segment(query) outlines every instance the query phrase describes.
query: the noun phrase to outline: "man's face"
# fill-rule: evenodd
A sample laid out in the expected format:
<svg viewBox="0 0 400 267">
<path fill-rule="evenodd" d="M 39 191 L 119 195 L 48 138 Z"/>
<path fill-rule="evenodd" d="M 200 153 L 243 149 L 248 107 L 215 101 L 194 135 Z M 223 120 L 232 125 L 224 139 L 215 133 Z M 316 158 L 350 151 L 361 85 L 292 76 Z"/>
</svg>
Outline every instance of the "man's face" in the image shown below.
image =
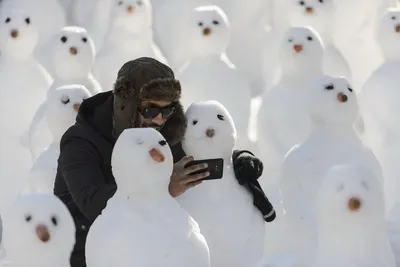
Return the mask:
<svg viewBox="0 0 400 267">
<path fill-rule="evenodd" d="M 160 130 L 166 121 L 170 116 L 163 116 L 162 112 L 157 111 L 157 107 L 158 108 L 160 108 L 160 111 L 163 110 L 165 114 L 170 112 L 171 110 L 171 116 L 173 112 L 171 108 L 171 106 L 172 102 L 168 101 L 158 100 L 160 101 L 150 100 L 142 100 L 139 109 L 143 110 L 148 111 L 149 115 L 144 116 L 141 112 L 138 112 L 138 118 L 140 125 L 140 127 L 151 127 Z M 153 117 L 154 116 L 148 116 L 154 113 L 158 113 L 158 114 Z"/>
</svg>

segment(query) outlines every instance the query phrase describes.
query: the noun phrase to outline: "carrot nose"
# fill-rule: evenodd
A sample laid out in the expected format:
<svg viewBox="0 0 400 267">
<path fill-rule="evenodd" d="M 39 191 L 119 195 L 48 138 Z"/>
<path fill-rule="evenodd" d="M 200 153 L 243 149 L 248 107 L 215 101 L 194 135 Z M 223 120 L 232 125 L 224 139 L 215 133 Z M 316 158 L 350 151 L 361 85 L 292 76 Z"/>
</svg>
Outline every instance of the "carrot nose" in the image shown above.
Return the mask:
<svg viewBox="0 0 400 267">
<path fill-rule="evenodd" d="M 157 149 L 154 148 L 149 151 L 149 152 L 153 160 L 159 163 L 162 163 L 165 159 L 164 155 Z"/>
<path fill-rule="evenodd" d="M 293 46 L 293 48 L 295 51 L 295 52 L 299 53 L 303 51 L 303 47 L 304 46 L 300 45 L 297 44 Z"/>
<path fill-rule="evenodd" d="M 353 197 L 349 199 L 348 203 L 348 207 L 350 211 L 358 211 L 361 207 L 361 201 L 360 199 L 356 197 Z"/>
<path fill-rule="evenodd" d="M 43 242 L 48 242 L 50 239 L 50 235 L 48 229 L 45 225 L 44 225 L 41 224 L 36 227 L 36 234 L 40 241 L 41 240 Z"/>
<path fill-rule="evenodd" d="M 20 33 L 16 30 L 12 30 L 11 33 L 11 37 L 15 39 L 18 38 L 19 34 Z"/>
<path fill-rule="evenodd" d="M 348 97 L 347 95 L 342 93 L 338 93 L 337 98 L 339 102 L 344 103 L 348 101 Z"/>
<path fill-rule="evenodd" d="M 70 47 L 70 49 L 69 49 L 71 54 L 73 55 L 77 55 L 78 51 L 79 50 L 75 47 Z"/>
<path fill-rule="evenodd" d="M 128 6 L 127 9 L 128 14 L 129 13 L 133 13 L 134 11 L 134 7 L 132 6 Z"/>
<path fill-rule="evenodd" d="M 395 31 L 398 33 L 400 33 L 400 24 L 398 24 L 397 26 L 396 24 Z"/>
<path fill-rule="evenodd" d="M 215 134 L 215 130 L 213 129 L 207 129 L 206 132 L 206 136 L 210 138 L 212 138 Z"/>
<path fill-rule="evenodd" d="M 77 112 L 79 111 L 80 105 L 81 104 L 74 104 L 73 107 L 74 111 Z"/>
<path fill-rule="evenodd" d="M 312 14 L 313 12 L 313 8 L 311 7 L 306 7 L 305 11 L 306 11 L 307 14 Z"/>
<path fill-rule="evenodd" d="M 207 27 L 208 28 L 203 29 L 203 35 L 207 36 L 207 35 L 211 34 L 211 29 Z"/>
</svg>

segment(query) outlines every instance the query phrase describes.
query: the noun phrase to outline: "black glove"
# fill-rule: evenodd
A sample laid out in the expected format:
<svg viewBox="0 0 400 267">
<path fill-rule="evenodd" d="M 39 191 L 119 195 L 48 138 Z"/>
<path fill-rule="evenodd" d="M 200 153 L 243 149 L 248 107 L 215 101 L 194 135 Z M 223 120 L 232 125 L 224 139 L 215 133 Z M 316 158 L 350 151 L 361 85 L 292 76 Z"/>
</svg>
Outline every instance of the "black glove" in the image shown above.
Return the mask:
<svg viewBox="0 0 400 267">
<path fill-rule="evenodd" d="M 243 150 L 237 150 L 233 152 L 233 166 L 235 173 L 237 179 L 241 185 L 247 184 L 249 180 L 256 181 L 262 175 L 263 171 L 263 163 L 249 151 Z"/>
<path fill-rule="evenodd" d="M 263 163 L 252 153 L 243 149 L 242 151 L 234 151 L 232 157 L 235 176 L 238 181 L 240 185 L 246 186 L 250 192 L 253 196 L 253 205 L 262 213 L 264 220 L 268 222 L 272 222 L 276 218 L 276 214 L 272 205 L 268 199 L 260 185 L 257 180 L 262 175 L 263 171 Z"/>
</svg>

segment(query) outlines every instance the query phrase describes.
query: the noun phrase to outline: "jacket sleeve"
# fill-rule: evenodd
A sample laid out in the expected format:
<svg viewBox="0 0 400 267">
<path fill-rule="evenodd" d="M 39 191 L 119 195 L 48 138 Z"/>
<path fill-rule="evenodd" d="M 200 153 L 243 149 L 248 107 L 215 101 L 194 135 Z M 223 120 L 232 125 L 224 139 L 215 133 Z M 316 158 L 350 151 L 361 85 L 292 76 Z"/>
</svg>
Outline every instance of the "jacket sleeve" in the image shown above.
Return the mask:
<svg viewBox="0 0 400 267">
<path fill-rule="evenodd" d="M 106 205 L 108 200 L 113 196 L 116 190 L 116 186 L 114 185 L 106 184 L 104 175 L 101 169 L 101 159 L 96 150 L 90 142 L 80 139 L 74 138 L 63 143 L 60 149 L 59 163 L 61 172 L 74 201 L 78 208 L 88 220 L 95 220 L 97 216 L 101 214 Z"/>
</svg>

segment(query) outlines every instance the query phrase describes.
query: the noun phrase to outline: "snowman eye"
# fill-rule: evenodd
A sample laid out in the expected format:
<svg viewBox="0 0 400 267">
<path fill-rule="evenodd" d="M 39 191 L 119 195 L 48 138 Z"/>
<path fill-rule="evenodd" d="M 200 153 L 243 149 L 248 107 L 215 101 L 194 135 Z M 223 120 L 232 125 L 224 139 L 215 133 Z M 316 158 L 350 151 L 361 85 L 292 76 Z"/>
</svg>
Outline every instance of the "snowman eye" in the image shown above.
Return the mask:
<svg viewBox="0 0 400 267">
<path fill-rule="evenodd" d="M 136 144 L 139 145 L 143 144 L 144 142 L 145 141 L 141 139 L 137 139 L 139 140 L 136 140 Z"/>
<path fill-rule="evenodd" d="M 137 1 L 137 5 L 140 6 L 144 5 L 143 4 L 143 2 L 141 1 Z"/>
<path fill-rule="evenodd" d="M 67 38 L 66 36 L 62 36 L 60 40 L 61 40 L 62 43 L 66 43 L 68 39 Z"/>
<path fill-rule="evenodd" d="M 199 27 L 203 26 L 203 22 L 198 22 L 198 26 L 201 26 Z"/>
<path fill-rule="evenodd" d="M 119 6 L 123 5 L 123 1 L 119 1 L 118 4 Z"/>
<path fill-rule="evenodd" d="M 396 20 L 396 16 L 392 16 L 391 18 L 392 20 Z"/>
<path fill-rule="evenodd" d="M 320 3 L 324 3 L 324 0 L 319 0 Z"/>
<path fill-rule="evenodd" d="M 287 40 L 289 41 L 287 42 L 292 43 L 293 41 L 293 39 L 291 38 Z"/>
<path fill-rule="evenodd" d="M 160 140 L 162 141 L 159 141 L 159 144 L 162 146 L 164 146 L 168 143 L 164 140 Z"/>
<path fill-rule="evenodd" d="M 214 25 L 219 25 L 219 21 L 215 20 L 213 22 Z"/>
<path fill-rule="evenodd" d="M 299 1 L 299 4 L 303 6 L 304 4 L 305 6 L 305 2 L 303 1 Z"/>
<path fill-rule="evenodd" d="M 307 39 L 308 41 L 312 41 L 314 39 L 310 36 L 308 36 Z"/>
<path fill-rule="evenodd" d="M 83 37 L 82 40 L 85 44 L 88 40 L 86 37 Z"/>
<path fill-rule="evenodd" d="M 351 92 L 353 92 L 353 89 L 349 87 L 348 86 L 348 90 Z"/>
<path fill-rule="evenodd" d="M 51 219 L 52 222 L 54 226 L 57 226 L 58 222 L 58 220 L 56 216 L 52 216 Z"/>
<path fill-rule="evenodd" d="M 7 23 L 11 22 L 11 18 L 7 17 L 9 18 L 6 18 L 5 23 Z"/>
<path fill-rule="evenodd" d="M 224 121 L 224 116 L 222 115 L 217 115 L 217 118 L 222 121 Z"/>
<path fill-rule="evenodd" d="M 29 25 L 31 21 L 30 22 L 30 18 L 26 18 L 25 21 L 28 25 Z"/>
<path fill-rule="evenodd" d="M 325 90 L 334 90 L 334 85 L 332 84 L 327 85 L 325 86 Z"/>
<path fill-rule="evenodd" d="M 28 222 L 30 222 L 32 220 L 32 216 L 30 215 L 26 215 L 25 217 L 25 221 Z"/>
<path fill-rule="evenodd" d="M 68 96 L 64 96 L 61 98 L 61 102 L 65 105 L 69 103 L 70 101 L 69 97 Z"/>
<path fill-rule="evenodd" d="M 198 120 L 193 120 L 192 123 L 194 125 L 196 125 L 198 122 Z"/>
</svg>

